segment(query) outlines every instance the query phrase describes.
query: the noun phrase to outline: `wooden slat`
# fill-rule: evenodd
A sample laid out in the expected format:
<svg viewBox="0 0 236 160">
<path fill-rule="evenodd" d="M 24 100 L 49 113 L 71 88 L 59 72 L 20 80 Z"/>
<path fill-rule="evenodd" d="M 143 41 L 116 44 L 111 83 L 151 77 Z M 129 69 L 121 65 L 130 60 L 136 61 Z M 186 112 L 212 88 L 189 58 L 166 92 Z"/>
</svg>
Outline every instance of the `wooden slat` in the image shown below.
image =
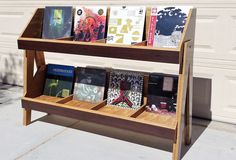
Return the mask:
<svg viewBox="0 0 236 160">
<path fill-rule="evenodd" d="M 106 113 L 113 114 L 121 116 L 129 117 L 135 113 L 136 111 L 137 110 L 127 109 L 119 107 L 106 105 L 107 106 L 105 106 L 98 110 L 98 111 Z"/>
<path fill-rule="evenodd" d="M 30 50 L 26 50 L 24 54 L 24 85 L 23 89 L 24 95 L 28 93 L 26 92 L 29 92 L 31 88 L 33 82 L 34 66 L 35 51 Z"/>
<path fill-rule="evenodd" d="M 73 41 L 55 40 L 51 40 L 32 38 L 18 38 L 18 49 L 31 49 L 43 51 L 74 54 L 81 55 L 93 56 L 113 58 L 128 59 L 135 60 L 148 61 L 157 62 L 170 63 L 179 64 L 179 50 L 171 48 L 155 48 L 143 46 L 116 45 L 99 43 L 92 43 Z"/>
<path fill-rule="evenodd" d="M 46 65 L 44 54 L 44 52 L 42 51 L 36 51 L 35 58 L 36 65 L 38 69 L 42 66 Z"/>
<path fill-rule="evenodd" d="M 84 101 L 72 100 L 65 103 L 65 105 L 67 105 L 76 107 L 86 109 L 91 109 L 95 107 L 98 103 L 94 104 L 95 103 L 91 103 Z"/>
<path fill-rule="evenodd" d="M 37 71 L 32 79 L 28 80 L 27 81 L 29 88 L 27 91 L 26 96 L 29 97 L 37 97 L 41 95 L 42 95 L 44 87 L 45 78 L 46 66 L 41 66 Z M 29 74 L 29 72 L 27 71 L 24 72 L 27 74 Z M 31 68 L 34 68 L 32 65 Z M 33 59 L 32 62 L 34 62 Z"/>
<path fill-rule="evenodd" d="M 170 127 L 175 128 L 177 124 L 177 120 L 175 115 L 165 115 L 153 113 L 145 111 L 143 112 L 138 116 L 137 115 L 137 119 L 141 119 L 142 120 L 156 123 L 161 124 L 168 126 L 172 126 Z"/>
<path fill-rule="evenodd" d="M 44 101 L 52 102 L 56 102 L 62 99 L 62 98 L 50 96 L 45 95 L 41 95 L 41 96 L 34 98 L 36 99 Z"/>
</svg>

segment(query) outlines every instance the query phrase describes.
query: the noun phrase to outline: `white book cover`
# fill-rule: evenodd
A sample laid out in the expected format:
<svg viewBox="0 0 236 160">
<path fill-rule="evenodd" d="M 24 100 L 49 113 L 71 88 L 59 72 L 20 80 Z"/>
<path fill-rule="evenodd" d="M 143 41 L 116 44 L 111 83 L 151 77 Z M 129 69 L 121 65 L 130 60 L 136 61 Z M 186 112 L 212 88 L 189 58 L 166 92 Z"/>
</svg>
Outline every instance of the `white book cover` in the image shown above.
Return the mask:
<svg viewBox="0 0 236 160">
<path fill-rule="evenodd" d="M 110 16 L 108 24 L 107 43 L 110 44 L 126 44 L 128 45 L 140 42 L 142 42 L 144 30 L 144 26 L 146 11 L 146 7 L 144 6 L 111 6 L 110 9 Z"/>
<path fill-rule="evenodd" d="M 77 6 L 76 8 L 74 22 L 74 40 L 79 41 L 91 42 L 95 42 L 97 40 L 102 39 L 105 37 L 106 19 L 107 11 L 107 7 L 105 6 Z"/>
<path fill-rule="evenodd" d="M 157 7 L 152 7 L 151 10 L 150 25 L 149 29 L 148 42 L 148 46 L 159 47 L 177 48 L 178 47 L 181 40 L 182 35 L 188 16 L 189 12 L 192 7 L 190 6 L 175 6 L 171 7 L 163 6 L 159 6 Z"/>
</svg>

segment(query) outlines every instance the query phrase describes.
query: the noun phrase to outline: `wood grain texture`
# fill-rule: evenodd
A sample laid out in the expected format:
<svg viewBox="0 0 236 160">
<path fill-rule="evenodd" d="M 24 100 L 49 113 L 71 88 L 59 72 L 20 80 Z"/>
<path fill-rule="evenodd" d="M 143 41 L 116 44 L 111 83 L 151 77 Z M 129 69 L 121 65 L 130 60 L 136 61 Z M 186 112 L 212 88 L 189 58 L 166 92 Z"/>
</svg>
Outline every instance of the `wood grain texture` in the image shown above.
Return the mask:
<svg viewBox="0 0 236 160">
<path fill-rule="evenodd" d="M 31 38 L 18 38 L 18 48 L 21 49 L 36 49 L 34 50 L 53 52 L 73 54 L 81 55 L 94 56 L 112 58 L 126 59 L 135 60 L 145 61 L 158 62 L 170 63 L 179 64 L 179 54 L 178 49 L 168 49 L 154 48 L 143 46 L 137 46 L 119 45 L 115 45 L 99 43 L 93 43 L 73 41 L 55 40 L 50 40 Z"/>
<path fill-rule="evenodd" d="M 186 100 L 187 88 L 189 84 L 188 83 L 189 63 L 192 62 L 188 60 L 191 56 L 188 52 L 189 42 L 185 42 L 184 45 L 183 62 L 181 75 L 180 73 L 179 75 L 177 97 L 177 109 L 176 113 L 177 117 L 176 139 L 174 140 L 173 149 L 173 154 L 172 159 L 175 160 L 180 160 L 181 158 L 182 145 L 184 132 L 185 124 L 185 114 Z"/>
<path fill-rule="evenodd" d="M 25 97 L 30 90 L 33 83 L 34 64 L 35 52 L 36 51 L 32 51 L 27 50 L 24 54 L 24 83 L 23 90 L 23 94 Z M 23 109 L 23 125 L 29 125 L 31 121 L 31 109 Z"/>
<path fill-rule="evenodd" d="M 35 12 L 35 13 L 31 19 L 29 23 L 24 31 L 22 35 L 22 37 L 35 38 L 41 38 L 42 33 L 43 21 L 44 10 L 42 9 L 37 9 Z"/>
</svg>

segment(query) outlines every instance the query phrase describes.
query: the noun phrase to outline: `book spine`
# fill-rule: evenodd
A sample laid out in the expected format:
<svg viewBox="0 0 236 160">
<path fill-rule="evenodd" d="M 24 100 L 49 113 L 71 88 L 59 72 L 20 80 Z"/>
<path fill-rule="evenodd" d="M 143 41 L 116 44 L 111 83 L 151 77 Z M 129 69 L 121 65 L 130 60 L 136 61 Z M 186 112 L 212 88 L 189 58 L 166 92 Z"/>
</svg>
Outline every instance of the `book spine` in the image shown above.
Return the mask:
<svg viewBox="0 0 236 160">
<path fill-rule="evenodd" d="M 153 46 L 154 41 L 154 37 L 156 28 L 157 12 L 157 8 L 152 8 L 151 11 L 150 24 L 149 28 L 148 41 L 148 46 Z"/>
</svg>

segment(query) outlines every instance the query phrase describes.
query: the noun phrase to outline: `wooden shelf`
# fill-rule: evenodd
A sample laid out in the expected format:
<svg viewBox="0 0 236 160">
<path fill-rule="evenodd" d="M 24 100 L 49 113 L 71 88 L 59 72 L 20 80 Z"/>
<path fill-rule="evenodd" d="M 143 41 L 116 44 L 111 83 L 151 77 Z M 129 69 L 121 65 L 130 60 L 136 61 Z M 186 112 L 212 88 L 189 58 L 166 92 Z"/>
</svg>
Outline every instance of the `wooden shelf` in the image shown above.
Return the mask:
<svg viewBox="0 0 236 160">
<path fill-rule="evenodd" d="M 55 40 L 41 39 L 44 8 L 38 8 L 23 33 L 18 40 L 18 48 L 26 50 L 24 56 L 24 97 L 22 98 L 23 116 L 24 125 L 31 124 L 31 111 L 33 110 L 60 115 L 105 125 L 129 130 L 137 132 L 170 139 L 173 141 L 173 160 L 181 160 L 181 149 L 183 138 L 186 145 L 191 143 L 191 139 L 192 90 L 193 68 L 192 70 L 193 58 L 194 40 L 196 13 L 196 9 L 191 10 L 187 19 L 180 44 L 178 48 L 155 48 L 147 47 L 145 41 L 135 45 L 114 45 L 106 44 L 104 39 L 95 43 L 79 42 L 73 41 L 69 38 Z M 46 65 L 44 51 L 61 53 L 112 58 L 169 63 L 179 64 L 179 76 L 177 98 L 177 108 L 176 115 L 161 115 L 145 111 L 146 99 L 145 97 L 143 101 L 143 105 L 140 109 L 136 110 L 127 109 L 116 107 L 107 106 L 106 100 L 96 104 L 73 100 L 72 95 L 66 98 L 59 98 L 42 95 L 44 86 Z M 147 98 L 147 92 L 148 76 L 144 76 L 144 91 L 143 95 Z M 34 62 L 36 65 L 36 74 L 34 71 Z M 145 25 L 148 26 L 148 20 Z"/>
<path fill-rule="evenodd" d="M 101 57 L 116 58 L 136 60 L 157 62 L 174 63 L 179 64 L 179 56 L 180 48 L 156 48 L 144 46 L 136 45 L 131 46 L 129 45 L 116 45 L 106 44 L 105 41 L 100 41 L 100 43 L 95 43 L 81 42 L 69 40 L 59 40 L 41 39 L 43 18 L 43 13 L 44 9 L 39 7 L 36 11 L 33 17 L 27 26 L 21 37 L 18 40 L 18 49 L 33 50 L 53 52 L 73 54 L 95 56 Z"/>
<path fill-rule="evenodd" d="M 68 102 L 64 104 L 44 100 L 40 100 L 38 97 L 34 98 L 23 97 L 22 100 L 22 106 L 26 109 L 35 110 L 52 114 L 55 114 L 65 116 L 69 116 L 69 117 L 87 121 L 103 124 L 124 129 L 127 129 L 138 132 L 148 134 L 165 138 L 173 139 L 175 136 L 175 130 L 172 126 L 168 126 L 165 124 L 153 122 L 150 122 L 136 118 L 132 117 L 130 113 L 130 116 L 126 115 L 119 115 L 109 112 L 105 112 L 97 110 L 90 109 L 73 105 L 67 105 L 71 102 Z M 103 104 L 104 105 L 102 101 L 101 104 Z M 107 106 L 104 107 L 107 108 Z M 132 112 L 135 113 L 135 111 Z M 125 110 L 124 108 L 123 111 Z"/>
</svg>

